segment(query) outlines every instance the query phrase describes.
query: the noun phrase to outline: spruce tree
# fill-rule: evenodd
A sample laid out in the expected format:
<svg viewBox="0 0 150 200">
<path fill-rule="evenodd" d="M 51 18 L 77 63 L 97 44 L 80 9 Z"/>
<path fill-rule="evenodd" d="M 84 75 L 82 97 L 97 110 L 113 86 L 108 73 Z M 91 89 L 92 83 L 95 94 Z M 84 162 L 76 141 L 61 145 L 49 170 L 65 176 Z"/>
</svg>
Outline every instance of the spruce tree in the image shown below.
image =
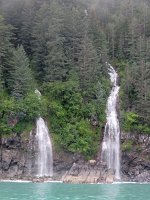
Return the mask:
<svg viewBox="0 0 150 200">
<path fill-rule="evenodd" d="M 6 24 L 4 19 L 0 14 L 0 74 L 1 84 L 3 84 L 3 88 L 5 86 L 7 86 L 7 78 L 8 78 L 10 74 L 9 75 L 9 71 L 7 67 L 7 63 L 9 59 L 9 52 L 11 48 L 11 42 L 10 44 L 11 34 L 11 26 L 7 25 Z"/>
<path fill-rule="evenodd" d="M 87 35 L 86 34 L 82 42 L 80 54 L 79 53 L 78 67 L 77 67 L 79 75 L 80 80 L 80 84 L 81 88 L 83 91 L 85 90 L 95 82 L 97 69 L 98 67 L 98 59 L 97 54 L 90 39 L 89 39 Z"/>
<path fill-rule="evenodd" d="M 63 13 L 60 4 L 55 1 L 51 1 L 48 3 L 44 3 L 38 12 L 35 21 L 35 25 L 33 28 L 33 59 L 32 61 L 35 72 L 36 78 L 41 81 L 49 81 L 60 80 L 65 76 L 66 72 L 65 66 L 67 62 L 63 51 L 63 38 L 61 35 L 61 29 L 63 17 Z"/>
<path fill-rule="evenodd" d="M 20 46 L 19 46 L 13 51 L 13 55 L 10 61 L 10 66 L 12 67 L 11 76 L 9 82 L 9 86 L 11 89 L 11 95 L 18 99 L 24 96 L 31 90 L 32 86 L 32 76 L 31 71 L 29 67 L 29 60 L 26 55 L 26 54 L 22 45 Z"/>
</svg>

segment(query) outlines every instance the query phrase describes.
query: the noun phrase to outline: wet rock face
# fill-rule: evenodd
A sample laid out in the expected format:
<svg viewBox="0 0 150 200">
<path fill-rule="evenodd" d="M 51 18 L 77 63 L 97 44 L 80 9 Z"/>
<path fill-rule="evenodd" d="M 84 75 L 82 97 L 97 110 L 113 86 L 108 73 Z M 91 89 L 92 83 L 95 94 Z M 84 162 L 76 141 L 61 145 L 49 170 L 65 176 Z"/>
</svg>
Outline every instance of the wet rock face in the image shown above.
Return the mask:
<svg viewBox="0 0 150 200">
<path fill-rule="evenodd" d="M 37 168 L 36 160 L 37 156 L 36 147 L 37 143 L 35 139 L 35 134 L 33 130 L 32 134 L 25 139 L 20 137 L 20 136 L 15 135 L 10 138 L 5 139 L 1 139 L 0 144 L 0 179 L 22 179 L 33 180 L 36 182 L 38 181 L 36 176 Z M 61 180 L 62 177 L 65 172 L 70 169 L 74 161 L 80 160 L 80 156 L 70 154 L 66 152 L 61 151 L 59 152 L 54 152 L 54 173 L 53 180 Z M 42 182 L 43 179 L 39 179 L 39 182 Z"/>
<path fill-rule="evenodd" d="M 33 134 L 25 140 L 18 136 L 14 136 L 8 139 L 2 139 L 0 142 L 0 179 L 27 179 L 36 182 L 40 181 L 41 182 L 46 180 L 35 178 L 36 165 L 35 160 L 37 152 L 35 152 L 35 143 L 34 134 Z M 71 154 L 62 150 L 56 151 L 53 147 L 54 155 L 54 173 L 53 180 L 60 180 L 64 182 L 71 183 L 112 183 L 114 180 L 114 172 L 107 170 L 105 163 L 98 162 L 97 160 L 90 160 L 86 162 L 81 155 L 75 154 Z M 146 135 L 130 134 L 122 134 L 121 139 L 121 143 L 123 144 L 128 141 L 132 141 L 131 149 L 123 149 L 121 155 L 121 165 L 122 181 L 150 182 L 150 136 Z"/>
<path fill-rule="evenodd" d="M 143 172 L 136 176 L 134 179 L 135 182 L 150 182 L 150 171 L 146 171 L 144 172 Z"/>
<path fill-rule="evenodd" d="M 125 150 L 122 151 L 122 161 L 121 165 L 122 177 L 124 181 L 146 182 L 150 182 L 150 136 L 146 135 L 130 134 L 124 134 L 126 133 L 122 134 L 121 141 L 123 143 L 127 141 L 130 141 L 132 144 L 131 149 Z"/>
<path fill-rule="evenodd" d="M 22 178 L 26 176 L 32 175 L 31 170 L 32 172 L 32 161 L 31 156 L 33 152 L 30 144 L 29 139 L 27 139 L 23 141 L 20 136 L 19 136 L 16 135 L 11 138 L 7 139 L 2 139 L 0 145 L 0 177 L 1 179 L 18 178 Z"/>
</svg>

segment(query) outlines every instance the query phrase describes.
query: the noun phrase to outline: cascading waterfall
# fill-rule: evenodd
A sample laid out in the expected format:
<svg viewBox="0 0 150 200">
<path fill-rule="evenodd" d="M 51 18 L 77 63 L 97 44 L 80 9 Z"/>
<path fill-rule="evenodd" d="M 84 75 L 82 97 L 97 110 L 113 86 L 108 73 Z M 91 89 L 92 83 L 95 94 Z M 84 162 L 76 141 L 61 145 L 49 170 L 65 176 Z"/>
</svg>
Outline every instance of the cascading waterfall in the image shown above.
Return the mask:
<svg viewBox="0 0 150 200">
<path fill-rule="evenodd" d="M 107 64 L 109 68 L 109 72 L 110 78 L 112 85 L 112 89 L 109 98 L 108 98 L 106 111 L 107 117 L 107 122 L 105 126 L 104 137 L 102 145 L 102 161 L 106 163 L 107 164 L 107 168 L 113 170 L 115 173 L 115 177 L 116 179 L 120 179 L 120 129 L 119 122 L 117 114 L 117 101 L 119 93 L 119 90 L 120 88 L 117 83 L 118 75 L 116 71 L 114 69 L 110 64 L 106 63 Z"/>
<path fill-rule="evenodd" d="M 38 177 L 44 177 L 44 176 L 48 177 L 52 177 L 53 173 L 53 160 L 52 149 L 52 145 L 50 140 L 48 128 L 45 123 L 43 119 L 40 117 L 37 121 L 36 140 L 37 138 L 38 148 L 37 170 L 38 171 L 37 174 Z"/>
<path fill-rule="evenodd" d="M 39 117 L 36 122 L 36 133 L 37 149 L 38 147 L 37 151 L 38 155 L 37 156 L 37 171 L 36 175 L 39 177 L 52 177 L 53 175 L 53 160 L 52 147 L 51 140 L 49 136 L 49 131 L 47 126 L 44 120 L 40 117 Z M 35 90 L 35 92 L 39 97 L 40 99 L 41 93 L 37 90 Z"/>
</svg>

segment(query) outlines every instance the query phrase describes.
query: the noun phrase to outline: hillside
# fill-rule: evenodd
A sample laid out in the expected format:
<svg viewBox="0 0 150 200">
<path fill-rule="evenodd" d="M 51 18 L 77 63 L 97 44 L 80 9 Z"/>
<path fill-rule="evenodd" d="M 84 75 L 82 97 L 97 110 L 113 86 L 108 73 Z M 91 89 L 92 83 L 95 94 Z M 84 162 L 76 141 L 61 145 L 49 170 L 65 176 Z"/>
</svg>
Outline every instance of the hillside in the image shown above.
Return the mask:
<svg viewBox="0 0 150 200">
<path fill-rule="evenodd" d="M 120 97 L 117 108 L 119 115 L 119 119 L 121 126 L 121 132 L 126 135 L 122 140 L 121 148 L 124 154 L 133 153 L 132 150 L 136 153 L 146 151 L 147 147 L 140 144 L 133 138 L 142 137 L 149 138 L 150 130 L 150 2 L 147 0 L 92 0 L 0 0 L 0 134 L 1 146 L 3 139 L 17 137 L 28 138 L 29 132 L 35 128 L 35 122 L 39 115 L 43 117 L 47 122 L 51 133 L 56 152 L 68 152 L 72 155 L 79 155 L 86 160 L 97 159 L 101 146 L 106 118 L 105 110 L 107 101 L 111 88 L 108 72 L 107 62 L 111 63 L 117 71 L 119 75 Z M 41 92 L 42 96 L 40 100 L 35 93 L 35 88 Z M 144 156 L 145 162 L 149 162 L 149 157 L 141 153 Z M 134 137 L 128 137 L 129 132 Z M 123 173 L 128 174 L 124 169 Z"/>
</svg>

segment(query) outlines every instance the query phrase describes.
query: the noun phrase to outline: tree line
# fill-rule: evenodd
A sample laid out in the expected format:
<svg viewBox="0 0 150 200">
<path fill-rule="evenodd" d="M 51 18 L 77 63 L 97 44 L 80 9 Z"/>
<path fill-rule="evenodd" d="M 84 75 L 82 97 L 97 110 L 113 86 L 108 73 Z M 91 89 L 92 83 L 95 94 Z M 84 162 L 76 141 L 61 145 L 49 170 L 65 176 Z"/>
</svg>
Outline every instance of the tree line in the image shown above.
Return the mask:
<svg viewBox="0 0 150 200">
<path fill-rule="evenodd" d="M 150 82 L 150 55 L 149 51 L 150 37 L 150 3 L 146 0 L 141 1 L 139 0 L 95 0 L 93 1 L 83 0 L 0 0 L 0 134 L 21 133 L 31 128 L 39 114 L 46 118 L 52 131 L 55 142 L 71 152 L 77 152 L 89 156 L 93 155 L 97 150 L 99 141 L 99 133 L 105 124 L 105 111 L 106 103 L 110 88 L 110 83 L 105 62 L 110 61 L 118 71 L 120 76 L 121 94 L 121 120 L 123 129 L 148 133 L 150 129 L 149 118 L 150 108 L 149 110 L 150 96 L 149 92 Z M 37 87 L 43 93 L 40 101 L 34 92 Z M 95 145 L 92 145 L 93 137 Z"/>
</svg>

